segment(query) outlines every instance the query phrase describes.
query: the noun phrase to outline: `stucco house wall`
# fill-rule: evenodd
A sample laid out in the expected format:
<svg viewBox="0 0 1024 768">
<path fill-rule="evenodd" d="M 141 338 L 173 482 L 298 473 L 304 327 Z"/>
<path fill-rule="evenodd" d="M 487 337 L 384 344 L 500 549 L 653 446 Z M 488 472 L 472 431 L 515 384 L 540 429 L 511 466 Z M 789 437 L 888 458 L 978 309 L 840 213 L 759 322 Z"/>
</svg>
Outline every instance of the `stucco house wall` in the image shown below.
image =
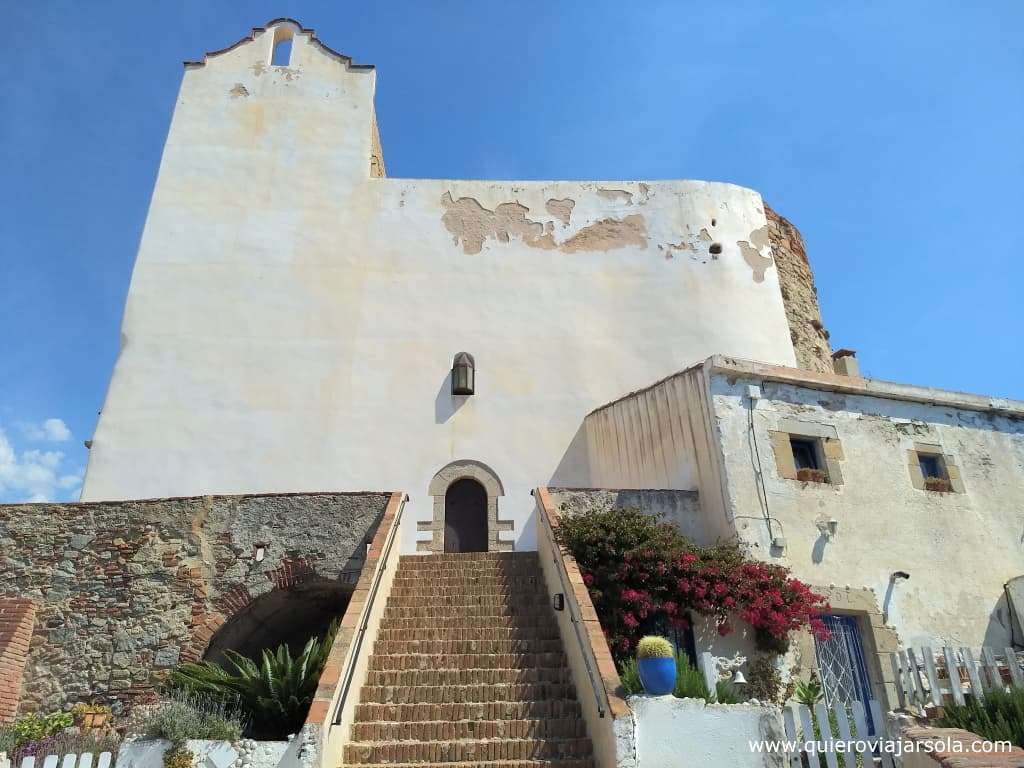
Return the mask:
<svg viewBox="0 0 1024 768">
<path fill-rule="evenodd" d="M 697 490 L 704 527 L 724 538 L 737 537 L 754 556 L 788 566 L 797 577 L 826 593 L 836 610 L 860 615 L 879 655 L 894 649 L 897 639 L 905 645 L 1010 646 L 1011 620 L 1003 585 L 1024 572 L 1024 403 L 716 357 L 594 411 L 584 423 L 593 470 L 599 480 L 633 479 L 632 487 L 677 487 Z M 796 480 L 788 434 L 820 439 L 830 483 Z M 926 490 L 915 452 L 941 454 L 950 476 L 951 493 Z M 878 663 L 873 671 L 881 682 L 886 673 Z M 836 535 L 827 535 L 828 521 L 835 521 Z M 910 579 L 892 579 L 897 571 L 910 573 Z"/>
<path fill-rule="evenodd" d="M 749 366 L 746 374 L 725 369 L 710 378 L 717 437 L 723 448 L 728 506 L 735 514 L 738 534 L 758 556 L 788 565 L 799 578 L 813 585 L 846 587 L 873 592 L 879 612 L 905 645 L 1011 646 L 1011 621 L 1004 592 L 1006 582 L 1024 572 L 1024 404 L 987 400 L 919 388 L 893 388 L 889 393 L 857 387 L 856 381 L 828 374 L 816 380 L 790 375 L 788 381 L 773 380 L 771 366 Z M 773 434 L 829 434 L 837 443 L 830 465 L 831 483 L 814 483 L 785 478 L 772 444 Z M 914 447 L 925 447 L 943 453 L 953 482 L 953 493 L 934 492 L 916 486 Z M 750 430 L 752 416 L 769 514 L 786 539 L 784 553 L 773 552 L 762 514 Z M 830 539 L 817 525 L 837 520 L 836 534 Z M 749 385 L 760 387 L 761 398 L 752 402 L 747 391 Z M 910 574 L 909 580 L 891 578 L 899 570 Z"/>
<path fill-rule="evenodd" d="M 374 72 L 328 50 L 296 25 L 290 65 L 269 66 L 272 34 L 285 20 L 186 68 L 130 287 L 118 359 L 94 437 L 82 498 L 89 501 L 170 495 L 401 487 L 411 494 L 403 531 L 405 552 L 432 535 L 416 526 L 432 519 L 431 478 L 451 461 L 474 460 L 489 466 L 505 488 L 497 517 L 514 523 L 500 538 L 520 549 L 534 547 L 530 489 L 540 484 L 591 486 L 582 418 L 593 408 L 717 351 L 792 366 L 796 360 L 770 243 L 764 206 L 758 193 L 728 184 L 687 181 L 628 182 L 493 182 L 383 178 L 373 112 Z M 477 357 L 476 395 L 453 398 L 448 377 L 453 356 L 462 350 Z"/>
</svg>

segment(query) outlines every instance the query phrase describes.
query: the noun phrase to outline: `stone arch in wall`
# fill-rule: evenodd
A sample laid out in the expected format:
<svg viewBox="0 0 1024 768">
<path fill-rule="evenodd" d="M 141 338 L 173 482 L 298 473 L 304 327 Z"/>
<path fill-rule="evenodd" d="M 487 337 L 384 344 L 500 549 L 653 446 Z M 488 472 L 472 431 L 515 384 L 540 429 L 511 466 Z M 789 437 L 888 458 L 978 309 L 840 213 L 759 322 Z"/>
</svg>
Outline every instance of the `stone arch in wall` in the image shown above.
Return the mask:
<svg viewBox="0 0 1024 768">
<path fill-rule="evenodd" d="M 500 532 L 513 530 L 512 520 L 499 520 L 499 498 L 504 496 L 504 488 L 497 474 L 484 463 L 474 460 L 458 460 L 450 463 L 437 472 L 428 486 L 428 493 L 433 499 L 433 512 L 431 520 L 418 522 L 418 530 L 431 532 L 431 538 L 417 543 L 417 550 L 431 552 L 444 552 L 446 548 L 446 499 L 452 501 L 451 492 L 472 497 L 472 487 L 464 481 L 471 481 L 479 486 L 486 496 L 486 546 L 478 548 L 482 551 L 512 551 L 514 542 L 501 539 Z"/>
<path fill-rule="evenodd" d="M 252 658 L 258 658 L 263 647 L 272 649 L 285 642 L 294 653 L 299 651 L 311 635 L 324 633 L 333 619 L 341 620 L 355 587 L 357 571 L 345 569 L 335 578 L 317 571 L 314 563 L 304 558 L 285 558 L 279 567 L 263 573 L 267 580 L 235 585 L 220 593 L 213 601 L 212 610 L 201 612 L 193 611 L 189 641 L 182 649 L 180 657 L 181 662 L 210 661 L 221 664 L 226 658 L 224 650 L 232 650 Z"/>
<path fill-rule="evenodd" d="M 321 578 L 314 578 L 283 588 L 277 588 L 252 599 L 225 620 L 214 633 L 201 657 L 206 661 L 223 664 L 227 659 L 225 651 L 230 650 L 258 661 L 263 649 L 273 650 L 282 644 L 287 644 L 293 656 L 300 652 L 310 637 L 325 635 L 332 621 L 340 622 L 351 597 L 353 585 Z"/>
</svg>

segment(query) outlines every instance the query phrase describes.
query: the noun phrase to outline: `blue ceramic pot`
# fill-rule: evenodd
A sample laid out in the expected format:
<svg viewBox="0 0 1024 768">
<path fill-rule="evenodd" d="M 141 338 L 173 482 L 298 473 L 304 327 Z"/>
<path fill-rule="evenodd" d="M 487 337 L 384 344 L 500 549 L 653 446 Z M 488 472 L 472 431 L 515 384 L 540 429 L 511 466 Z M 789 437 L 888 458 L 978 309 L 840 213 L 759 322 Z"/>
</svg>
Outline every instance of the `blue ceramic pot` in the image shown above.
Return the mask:
<svg viewBox="0 0 1024 768">
<path fill-rule="evenodd" d="M 638 659 L 637 664 L 639 675 L 645 690 L 648 694 L 658 696 L 671 694 L 675 688 L 676 676 L 676 659 L 669 657 L 664 658 L 650 658 Z"/>
</svg>

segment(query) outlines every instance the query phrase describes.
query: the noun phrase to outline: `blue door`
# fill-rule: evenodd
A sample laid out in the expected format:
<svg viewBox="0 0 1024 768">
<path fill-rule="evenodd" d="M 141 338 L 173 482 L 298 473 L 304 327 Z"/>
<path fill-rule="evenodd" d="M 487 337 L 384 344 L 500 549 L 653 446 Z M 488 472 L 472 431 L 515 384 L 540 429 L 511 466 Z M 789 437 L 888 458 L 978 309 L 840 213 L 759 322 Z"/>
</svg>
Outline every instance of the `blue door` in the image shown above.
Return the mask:
<svg viewBox="0 0 1024 768">
<path fill-rule="evenodd" d="M 831 635 L 828 640 L 816 640 L 816 656 L 826 703 L 831 706 L 837 701 L 847 705 L 856 700 L 861 702 L 864 707 L 869 728 L 873 734 L 875 729 L 868 703 L 872 697 L 859 628 L 855 617 L 844 615 L 824 615 L 823 620 Z"/>
</svg>

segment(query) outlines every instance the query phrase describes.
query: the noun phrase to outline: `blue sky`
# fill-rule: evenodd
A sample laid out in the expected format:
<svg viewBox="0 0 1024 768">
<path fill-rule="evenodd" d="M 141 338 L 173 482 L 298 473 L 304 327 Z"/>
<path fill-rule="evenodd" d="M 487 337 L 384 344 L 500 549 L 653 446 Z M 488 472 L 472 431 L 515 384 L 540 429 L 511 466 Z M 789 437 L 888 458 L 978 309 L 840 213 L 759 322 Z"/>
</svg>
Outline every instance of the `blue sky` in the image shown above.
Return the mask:
<svg viewBox="0 0 1024 768">
<path fill-rule="evenodd" d="M 1024 399 L 1024 345 L 1020 342 L 1024 152 L 1024 2 L 903 2 L 527 2 L 260 2 L 21 2 L 4 2 L 6 64 L 0 71 L 0 281 L 0 500 L 74 498 L 87 455 L 81 442 L 91 436 L 117 350 L 124 299 L 184 61 L 226 46 L 273 17 L 289 15 L 314 28 L 328 45 L 378 69 L 377 106 L 389 176 L 526 179 L 709 179 L 750 186 L 801 229 L 807 243 L 833 345 L 858 349 L 864 371 L 873 377 Z"/>
</svg>

